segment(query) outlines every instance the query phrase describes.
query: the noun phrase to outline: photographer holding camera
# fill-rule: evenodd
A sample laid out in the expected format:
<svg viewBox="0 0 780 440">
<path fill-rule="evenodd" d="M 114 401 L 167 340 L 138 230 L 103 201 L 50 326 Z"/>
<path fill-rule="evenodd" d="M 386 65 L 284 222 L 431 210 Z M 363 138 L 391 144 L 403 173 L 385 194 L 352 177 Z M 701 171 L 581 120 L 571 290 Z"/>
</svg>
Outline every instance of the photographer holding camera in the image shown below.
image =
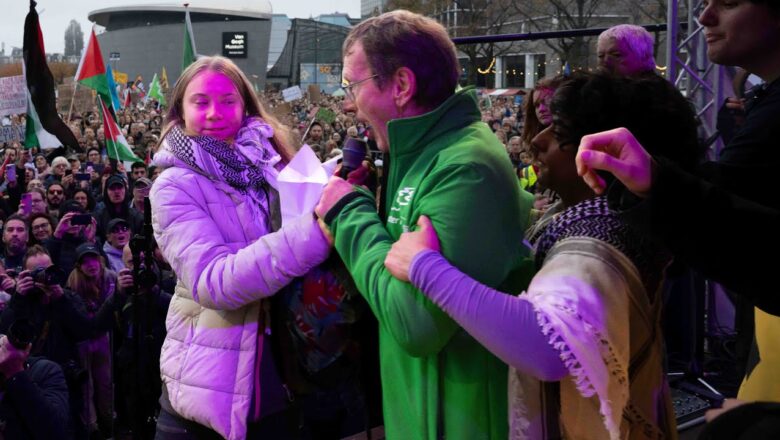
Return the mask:
<svg viewBox="0 0 780 440">
<path fill-rule="evenodd" d="M 42 357 L 30 356 L 32 343 L 23 341 L 12 342 L 12 337 L 0 336 L 0 375 L 2 382 L 0 397 L 0 438 L 46 440 L 54 438 L 67 438 L 69 411 L 69 396 L 64 374 L 60 366 L 53 362 Z"/>
<path fill-rule="evenodd" d="M 29 247 L 23 259 L 23 271 L 18 275 L 15 291 L 10 302 L 0 316 L 0 333 L 8 334 L 9 327 L 19 319 L 27 319 L 32 325 L 35 334 L 40 335 L 31 348 L 31 353 L 36 356 L 40 355 L 60 365 L 65 375 L 70 393 L 70 406 L 72 418 L 77 434 L 84 435 L 84 429 L 77 416 L 78 409 L 82 408 L 80 386 L 86 378 L 85 372 L 76 361 L 78 357 L 77 343 L 92 336 L 91 323 L 86 314 L 84 304 L 81 299 L 61 286 L 65 280 L 65 273 L 52 264 L 52 260 L 45 248 L 39 245 Z"/>
<path fill-rule="evenodd" d="M 96 243 L 97 222 L 90 214 L 86 213 L 82 205 L 73 200 L 68 200 L 62 204 L 61 210 L 62 216 L 51 238 L 45 241 L 44 245 L 53 260 L 67 275 L 76 267 L 78 246 L 84 243 Z"/>
</svg>

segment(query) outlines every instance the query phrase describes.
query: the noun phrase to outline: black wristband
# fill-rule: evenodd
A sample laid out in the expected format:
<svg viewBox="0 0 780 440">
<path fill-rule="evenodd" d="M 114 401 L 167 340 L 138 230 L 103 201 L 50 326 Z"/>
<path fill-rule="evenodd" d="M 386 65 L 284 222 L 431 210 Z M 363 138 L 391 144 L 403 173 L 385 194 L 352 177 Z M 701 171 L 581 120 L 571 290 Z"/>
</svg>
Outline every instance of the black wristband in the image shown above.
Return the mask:
<svg viewBox="0 0 780 440">
<path fill-rule="evenodd" d="M 323 220 L 328 226 L 335 217 L 339 214 L 346 204 L 359 197 L 363 195 L 360 191 L 353 191 L 344 196 L 335 203 L 328 211 L 323 218 Z"/>
</svg>

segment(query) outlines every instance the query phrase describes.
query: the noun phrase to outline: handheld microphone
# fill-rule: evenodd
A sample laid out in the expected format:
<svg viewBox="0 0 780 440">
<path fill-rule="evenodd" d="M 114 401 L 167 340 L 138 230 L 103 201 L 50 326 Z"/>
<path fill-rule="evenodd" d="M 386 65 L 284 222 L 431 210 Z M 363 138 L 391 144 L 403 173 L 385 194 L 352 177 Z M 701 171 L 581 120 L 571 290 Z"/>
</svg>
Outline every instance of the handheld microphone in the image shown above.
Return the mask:
<svg viewBox="0 0 780 440">
<path fill-rule="evenodd" d="M 367 149 L 367 143 L 361 140 L 354 138 L 348 138 L 345 143 L 344 147 L 342 150 L 343 157 L 342 162 L 342 167 L 339 174 L 340 178 L 347 179 L 348 174 L 361 166 L 366 157 Z"/>
</svg>

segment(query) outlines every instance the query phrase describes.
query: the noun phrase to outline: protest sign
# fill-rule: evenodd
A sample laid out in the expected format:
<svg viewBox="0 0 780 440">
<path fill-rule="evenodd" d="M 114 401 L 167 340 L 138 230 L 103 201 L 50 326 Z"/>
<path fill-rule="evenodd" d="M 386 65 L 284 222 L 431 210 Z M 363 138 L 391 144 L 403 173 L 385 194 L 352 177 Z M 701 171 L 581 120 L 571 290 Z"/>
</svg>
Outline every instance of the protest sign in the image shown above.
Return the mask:
<svg viewBox="0 0 780 440">
<path fill-rule="evenodd" d="M 129 74 L 113 70 L 115 71 L 112 71 L 115 83 L 124 86 L 127 84 L 128 80 L 128 75 Z"/>
<path fill-rule="evenodd" d="M 57 91 L 57 107 L 59 112 L 67 114 L 69 112 L 71 101 L 75 99 L 73 106 L 73 112 L 78 113 L 92 111 L 95 104 L 94 93 L 92 89 L 83 87 L 79 87 L 76 89 L 75 98 L 74 97 L 74 83 L 59 85 Z"/>
<path fill-rule="evenodd" d="M 12 125 L 8 126 L 0 126 L 0 143 L 6 142 L 19 141 L 24 140 L 25 131 L 25 127 L 20 125 Z"/>
<path fill-rule="evenodd" d="M 315 103 L 319 102 L 322 96 L 319 86 L 315 84 L 310 84 L 308 87 L 308 91 L 309 97 L 311 102 Z"/>
<path fill-rule="evenodd" d="M 302 91 L 298 85 L 291 87 L 283 90 L 282 93 L 284 101 L 287 102 L 293 101 L 299 99 L 303 97 Z"/>
<path fill-rule="evenodd" d="M 23 75 L 19 75 L 2 78 L 0 78 L 0 117 L 5 115 L 26 113 L 27 101 L 27 89 L 25 80 Z"/>
<path fill-rule="evenodd" d="M 324 122 L 331 124 L 335 121 L 336 115 L 333 111 L 327 108 L 320 108 L 316 114 L 315 119 L 319 121 Z"/>
</svg>

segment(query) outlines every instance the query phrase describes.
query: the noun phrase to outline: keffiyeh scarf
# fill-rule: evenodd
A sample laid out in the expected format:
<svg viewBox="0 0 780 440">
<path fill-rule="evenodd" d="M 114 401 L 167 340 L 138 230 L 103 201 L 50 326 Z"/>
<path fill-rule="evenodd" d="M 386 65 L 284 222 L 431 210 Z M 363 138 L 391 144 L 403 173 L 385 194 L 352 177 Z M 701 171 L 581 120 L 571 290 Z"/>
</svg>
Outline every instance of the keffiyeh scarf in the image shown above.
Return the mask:
<svg viewBox="0 0 780 440">
<path fill-rule="evenodd" d="M 265 199 L 266 185 L 275 186 L 278 173 L 275 167 L 281 160 L 281 156 L 276 152 L 270 141 L 273 135 L 273 128 L 258 117 L 247 118 L 237 134 L 233 145 L 208 136 L 187 136 L 180 126 L 173 127 L 167 135 L 163 144 L 165 149 L 176 158 L 195 171 L 212 179 L 223 182 L 242 194 L 250 197 L 260 204 Z"/>
</svg>

